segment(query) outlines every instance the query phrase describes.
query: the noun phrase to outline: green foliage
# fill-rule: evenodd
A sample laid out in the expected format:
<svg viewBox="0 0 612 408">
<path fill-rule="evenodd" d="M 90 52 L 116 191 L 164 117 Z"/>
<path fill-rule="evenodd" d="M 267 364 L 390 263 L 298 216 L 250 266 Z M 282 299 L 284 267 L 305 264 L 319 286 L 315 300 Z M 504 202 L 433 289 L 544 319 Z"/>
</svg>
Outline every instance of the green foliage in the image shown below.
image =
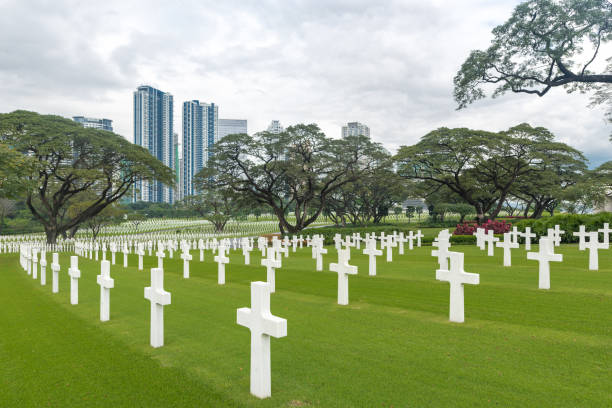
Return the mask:
<svg viewBox="0 0 612 408">
<path fill-rule="evenodd" d="M 543 217 L 539 219 L 524 219 L 513 224 L 520 231 L 524 231 L 525 227 L 531 227 L 532 232 L 540 236 L 547 235 L 547 230 L 554 227 L 559 224 L 561 230 L 566 231 L 562 236 L 562 242 L 567 243 L 573 243 L 578 242 L 578 237 L 573 236 L 573 232 L 578 232 L 580 225 L 585 225 L 586 231 L 594 231 L 603 227 L 604 222 L 612 225 L 612 213 L 606 212 L 595 214 L 562 214 L 549 217 Z"/>
<path fill-rule="evenodd" d="M 317 234 L 323 236 L 325 245 L 330 245 L 334 244 L 333 238 L 337 233 L 343 236 L 355 233 L 360 233 L 363 238 L 366 233 L 374 233 L 378 235 L 383 232 L 387 235 L 391 235 L 395 232 L 399 233 L 402 232 L 407 236 L 411 230 L 415 234 L 419 228 L 409 228 L 405 226 L 391 225 L 378 225 L 374 226 L 358 226 L 336 227 L 328 227 L 304 230 L 303 234 Z M 451 243 L 458 245 L 471 245 L 476 243 L 475 236 L 451 236 Z M 431 245 L 435 236 L 430 230 L 421 241 L 423 245 Z"/>
<path fill-rule="evenodd" d="M 250 136 L 246 134 L 228 135 L 215 144 L 215 155 L 207 164 L 212 171 L 210 178 L 214 183 L 216 188 L 227 187 L 247 202 L 255 202 L 268 206 L 273 214 L 277 216 L 281 230 L 293 233 L 301 230 L 312 223 L 317 219 L 330 195 L 343 186 L 360 178 L 365 172 L 369 171 L 379 152 L 384 150 L 380 144 L 372 143 L 368 137 L 354 136 L 338 139 L 328 138 L 316 124 L 298 124 L 279 134 L 263 132 Z M 289 211 L 293 211 L 295 222 L 286 217 Z"/>
<path fill-rule="evenodd" d="M 534 180 L 549 180 L 549 184 L 561 183 L 565 186 L 575 183 L 586 169 L 586 160 L 580 152 L 562 143 L 555 142 L 553 134 L 545 128 L 539 127 L 534 128 L 524 122 L 503 132 L 495 133 L 462 128 L 458 129 L 441 128 L 424 135 L 419 142 L 412 146 L 402 146 L 395 157 L 398 164 L 399 175 L 418 182 L 423 195 L 428 198 L 428 202 L 433 202 L 436 215 L 442 216 L 450 210 L 437 202 L 441 198 L 456 199 L 463 203 L 470 205 L 481 223 L 487 217 L 494 218 L 498 216 L 507 198 L 522 186 L 525 190 L 529 189 Z M 561 187 L 557 185 L 556 189 L 550 188 L 547 193 L 557 199 Z M 562 177 L 551 177 L 554 168 L 558 173 L 560 168 L 565 169 Z M 461 212 L 467 215 L 467 210 Z"/>
<path fill-rule="evenodd" d="M 551 88 L 563 86 L 570 92 L 577 89 L 584 91 L 597 88 L 593 84 L 612 82 L 612 76 L 609 72 L 595 73 L 590 68 L 591 64 L 597 57 L 602 44 L 612 39 L 612 4 L 607 0 L 529 0 L 518 5 L 507 22 L 494 28 L 492 44 L 486 51 L 476 50 L 471 52 L 454 79 L 454 97 L 460 109 L 475 101 L 485 97 L 484 85 L 496 86 L 492 97 L 501 95 L 509 91 L 544 96 Z"/>
<path fill-rule="evenodd" d="M 0 406 L 5 407 L 250 407 L 314 407 L 335 408 L 358 407 L 612 407 L 608 370 L 612 362 L 610 347 L 612 343 L 612 296 L 612 263 L 601 261 L 599 271 L 588 271 L 588 251 L 579 252 L 576 246 L 564 245 L 554 250 L 564 256 L 563 262 L 551 265 L 551 291 L 538 290 L 538 262 L 526 260 L 524 248 L 513 250 L 512 268 L 502 267 L 502 250 L 489 257 L 473 245 L 455 249 L 465 254 L 465 271 L 479 273 L 481 285 L 465 285 L 465 324 L 448 323 L 449 283 L 436 281 L 437 258 L 431 256 L 431 247 L 414 249 L 388 263 L 378 256 L 377 277 L 367 275 L 368 257 L 354 251 L 349 264 L 357 266 L 359 273 L 350 277 L 350 306 L 337 306 L 337 274 L 329 271 L 329 264 L 338 258 L 333 246 L 324 257 L 324 271 L 317 273 L 309 247 L 290 254 L 277 274 L 276 291 L 271 298 L 271 313 L 288 320 L 288 337 L 272 340 L 272 397 L 262 401 L 249 394 L 250 330 L 235 323 L 237 308 L 250 306 L 250 282 L 267 280 L 258 250 L 251 253 L 251 265 L 245 265 L 241 251 L 231 251 L 226 285 L 218 286 L 216 264 L 207 250 L 204 262 L 191 262 L 191 279 L 182 279 L 182 258 L 164 259 L 164 284 L 174 300 L 165 310 L 165 346 L 154 350 L 149 345 L 149 306 L 142 296 L 142 288 L 150 284 L 149 274 L 137 270 L 137 255 L 129 254 L 129 268 L 112 268 L 115 288 L 111 290 L 111 321 L 99 323 L 99 262 L 80 258 L 79 306 L 69 305 L 69 279 L 60 279 L 60 293 L 52 294 L 50 284 L 42 286 L 19 268 L 17 254 L 0 254 L 1 296 L 4 305 L 0 320 L 3 331 L 0 350 L 3 378 Z M 144 255 L 145 271 L 157 266 L 157 257 Z M 68 253 L 59 255 L 63 277 L 70 258 Z"/>
<path fill-rule="evenodd" d="M 174 180 L 173 171 L 156 159 L 145 149 L 131 143 L 122 137 L 111 132 L 86 128 L 75 122 L 58 116 L 45 115 L 24 111 L 16 111 L 8 114 L 0 114 L 0 141 L 29 158 L 35 163 L 31 171 L 18 175 L 33 186 L 25 192 L 25 202 L 36 219 L 44 226 L 48 242 L 54 243 L 58 235 L 78 227 L 82 223 L 93 217 L 131 191 L 137 180 L 151 181 L 156 180 L 172 186 Z M 71 206 L 88 200 L 91 204 L 75 214 L 69 214 L 68 210 Z M 90 200 L 92 194 L 96 199 Z"/>
</svg>

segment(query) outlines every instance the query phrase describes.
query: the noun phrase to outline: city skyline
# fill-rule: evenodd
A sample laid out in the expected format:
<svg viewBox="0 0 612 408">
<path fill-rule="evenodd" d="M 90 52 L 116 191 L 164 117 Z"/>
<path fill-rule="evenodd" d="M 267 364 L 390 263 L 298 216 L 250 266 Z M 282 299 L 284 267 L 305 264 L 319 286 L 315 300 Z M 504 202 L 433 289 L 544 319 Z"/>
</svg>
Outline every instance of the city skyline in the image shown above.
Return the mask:
<svg viewBox="0 0 612 408">
<path fill-rule="evenodd" d="M 133 93 L 134 138 L 133 143 L 143 147 L 170 169 L 175 169 L 175 155 L 173 101 L 173 95 L 147 85 L 141 85 Z M 174 203 L 174 189 L 167 186 L 158 181 L 136 181 L 133 196 L 134 201 L 159 202 Z"/>
<path fill-rule="evenodd" d="M 219 106 L 214 103 L 205 103 L 198 100 L 184 101 L 182 113 L 183 117 L 182 153 L 182 165 L 180 179 L 182 193 L 182 197 L 194 195 L 193 177 L 207 165 L 208 160 L 211 156 L 212 147 L 218 140 L 219 127 L 218 120 L 218 114 Z"/>
<path fill-rule="evenodd" d="M 80 112 L 113 120 L 113 130 L 132 141 L 132 119 L 127 97 L 137 84 L 144 83 L 170 91 L 179 102 L 202 96 L 223 106 L 223 117 L 247 119 L 251 131 L 264 130 L 272 117 L 286 124 L 317 123 L 327 135 L 338 138 L 340 126 L 356 119 L 372 128 L 373 140 L 384 144 L 392 153 L 401 145 L 412 145 L 428 132 L 443 126 L 502 131 L 523 122 L 548 128 L 562 141 L 584 152 L 594 166 L 612 156 L 612 145 L 609 141 L 610 125 L 605 123 L 604 106 L 589 108 L 589 96 L 554 88 L 544 97 L 510 94 L 480 101 L 456 112 L 452 79 L 471 50 L 486 48 L 492 38 L 491 30 L 505 21 L 520 0 L 441 2 L 312 2 L 298 4 L 262 2 L 255 5 L 242 2 L 186 2 L 183 8 L 160 3 L 159 7 L 143 7 L 144 3 L 111 1 L 100 4 L 84 3 L 75 8 L 59 0 L 50 7 L 32 7 L 25 3 L 10 0 L 0 18 L 0 33 L 5 40 L 0 51 L 20 58 L 4 59 L 0 66 L 1 112 L 24 109 L 70 117 Z M 184 40 L 188 35 L 204 39 L 195 47 Z M 610 44 L 603 45 L 600 55 L 611 55 Z M 13 45 L 28 41 L 31 47 L 17 49 Z M 56 30 L 58 23 L 66 30 Z M 172 32 L 162 28 L 172 26 Z"/>
</svg>

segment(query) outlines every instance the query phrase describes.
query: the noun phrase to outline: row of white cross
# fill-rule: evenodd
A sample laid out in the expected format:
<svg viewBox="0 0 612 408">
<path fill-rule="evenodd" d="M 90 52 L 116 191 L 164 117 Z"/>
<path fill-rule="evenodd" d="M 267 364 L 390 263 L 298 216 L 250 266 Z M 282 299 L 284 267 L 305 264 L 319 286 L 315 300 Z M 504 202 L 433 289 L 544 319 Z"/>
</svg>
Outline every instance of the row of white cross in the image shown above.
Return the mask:
<svg viewBox="0 0 612 408">
<path fill-rule="evenodd" d="M 258 239 L 258 249 L 262 251 L 261 265 L 267 268 L 267 282 L 251 282 L 251 308 L 241 308 L 237 310 L 237 322 L 251 330 L 251 393 L 261 398 L 271 396 L 270 337 L 283 337 L 287 335 L 287 320 L 272 315 L 270 311 L 270 294 L 275 292 L 275 269 L 281 268 L 283 252 L 288 257 L 289 240 L 272 239 L 272 246 L 268 247 L 266 238 Z M 479 275 L 464 271 L 464 254 L 450 251 L 450 233 L 443 229 L 434 241 L 432 255 L 438 257 L 439 268 L 436 272 L 436 280 L 450 282 L 449 320 L 453 322 L 464 322 L 464 284 L 479 284 Z M 151 268 L 151 286 L 145 288 L 144 297 L 151 302 L 150 342 L 152 347 L 161 347 L 164 343 L 164 329 L 163 308 L 171 303 L 171 294 L 163 289 L 163 260 L 165 253 L 164 243 L 158 242 L 157 246 L 158 268 Z M 334 241 L 338 250 L 338 262 L 330 264 L 330 270 L 338 274 L 338 304 L 345 305 L 349 303 L 348 275 L 357 274 L 357 267 L 349 264 L 351 247 L 359 248 L 360 241 L 365 240 L 358 236 L 350 236 L 340 239 L 336 236 Z M 417 245 L 421 246 L 420 236 L 397 234 L 366 237 L 363 253 L 369 256 L 369 276 L 376 276 L 376 256 L 383 255 L 383 249 L 387 249 L 387 261 L 392 261 L 392 248 L 399 247 L 398 252 L 403 253 L 403 242 L 409 242 L 409 249 L 413 248 L 412 240 L 418 240 Z M 539 252 L 529 252 L 527 258 L 540 262 L 539 288 L 550 289 L 550 274 L 549 261 L 562 261 L 562 255 L 553 253 L 558 229 L 550 229 L 549 236 L 540 238 Z M 97 281 L 100 288 L 100 320 L 107 321 L 110 315 L 110 289 L 114 287 L 114 281 L 110 276 L 110 262 L 103 259 Z M 510 249 L 518 247 L 518 236 L 512 232 L 504 234 L 504 240 L 500 242 L 491 232 L 485 234 L 479 230 L 475 235 L 491 247 L 493 242 L 504 249 L 504 265 L 510 266 Z M 211 247 L 218 254 L 213 258 L 218 264 L 218 284 L 225 284 L 225 265 L 229 263 L 228 250 L 224 241 Z M 78 304 L 78 280 L 80 276 L 77 256 L 72 256 L 69 270 L 71 303 Z M 36 274 L 37 253 L 35 248 L 24 244 L 20 252 L 22 265 L 28 272 Z M 317 270 L 322 270 L 322 254 L 327 253 L 322 236 L 314 236 L 306 242 L 311 246 Z M 586 233 L 582 227 L 579 233 L 574 233 L 581 238 L 580 249 L 603 248 L 604 242 L 596 246 L 598 232 Z M 192 259 L 190 242 L 182 241 L 181 245 L 183 264 L 183 278 L 189 278 L 189 263 Z M 254 247 L 253 240 L 243 239 L 240 244 L 246 264 L 250 263 L 249 253 Z M 52 267 L 54 292 L 57 292 L 58 255 L 54 252 Z M 139 269 L 141 269 L 146 244 L 138 242 L 136 252 L 139 256 Z M 41 256 L 41 284 L 45 285 L 44 270 L 46 263 L 44 252 Z M 529 230 L 522 235 L 528 242 L 532 237 Z M 381 250 L 377 249 L 377 239 L 381 240 Z M 606 242 L 608 237 L 606 224 L 604 231 Z M 294 237 L 293 246 L 294 253 L 297 245 Z M 199 260 L 203 261 L 203 251 Z"/>
<path fill-rule="evenodd" d="M 525 239 L 525 250 L 531 250 L 531 241 L 536 235 L 531 233 L 530 227 L 526 227 L 525 232 L 518 232 L 515 226 L 512 232 L 503 233 L 503 241 L 493 235 L 493 231 L 480 228 L 474 233 L 477 239 L 477 245 L 480 249 L 484 250 L 487 244 L 488 255 L 493 256 L 495 247 L 503 248 L 503 265 L 507 267 L 511 266 L 511 249 L 519 248 L 518 237 L 520 236 Z M 604 223 L 602 228 L 595 231 L 587 232 L 585 226 L 581 225 L 578 232 L 573 232 L 573 236 L 579 237 L 579 250 L 583 251 L 589 249 L 589 270 L 599 270 L 599 261 L 598 250 L 609 249 L 609 236 L 612 232 L 608 223 Z M 565 231 L 561 230 L 559 225 L 555 225 L 555 227 L 547 229 L 547 235 L 540 238 L 540 252 L 544 251 L 550 253 L 554 254 L 554 247 L 560 245 L 562 237 Z M 536 255 L 528 255 L 528 259 L 537 259 L 544 255 Z M 603 233 L 603 241 L 599 243 L 599 235 Z"/>
</svg>

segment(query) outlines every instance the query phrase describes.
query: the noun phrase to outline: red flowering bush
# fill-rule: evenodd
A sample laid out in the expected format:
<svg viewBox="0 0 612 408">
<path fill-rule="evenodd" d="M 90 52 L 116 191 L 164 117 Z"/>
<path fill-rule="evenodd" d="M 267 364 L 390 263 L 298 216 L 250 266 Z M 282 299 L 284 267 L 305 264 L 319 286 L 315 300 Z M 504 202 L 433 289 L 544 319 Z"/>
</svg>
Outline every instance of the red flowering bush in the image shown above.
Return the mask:
<svg viewBox="0 0 612 408">
<path fill-rule="evenodd" d="M 457 224 L 455 231 L 454 230 L 453 235 L 472 235 L 476 232 L 477 228 L 481 228 L 485 229 L 485 232 L 492 229 L 494 234 L 502 234 L 510 231 L 512 225 L 511 223 L 507 223 L 503 220 L 499 221 L 493 220 L 488 220 L 484 223 L 479 225 L 475 224 L 471 224 L 465 223 L 461 224 Z"/>
<path fill-rule="evenodd" d="M 453 235 L 472 235 L 476 232 L 477 224 L 470 224 L 464 223 L 462 224 L 457 224 L 455 231 L 454 229 Z"/>
</svg>

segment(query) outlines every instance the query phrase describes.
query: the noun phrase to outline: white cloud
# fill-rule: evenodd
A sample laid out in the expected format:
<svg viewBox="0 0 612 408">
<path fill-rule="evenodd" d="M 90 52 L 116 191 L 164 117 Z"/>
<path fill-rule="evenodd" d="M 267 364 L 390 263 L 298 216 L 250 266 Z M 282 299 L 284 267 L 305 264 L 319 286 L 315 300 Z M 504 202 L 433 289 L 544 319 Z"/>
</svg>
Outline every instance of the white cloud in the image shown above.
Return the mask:
<svg viewBox="0 0 612 408">
<path fill-rule="evenodd" d="M 94 2 L 66 1 L 0 1 L 0 111 L 25 109 L 71 116 L 79 114 L 112 118 L 117 132 L 132 139 L 132 91 L 142 82 L 175 94 L 175 130 L 180 133 L 181 102 L 194 99 L 220 104 L 220 117 L 248 119 L 250 132 L 264 129 L 272 118 L 287 124 L 317 122 L 329 136 L 339 136 L 341 124 L 355 120 L 369 124 L 374 139 L 384 143 L 390 150 L 416 141 L 427 132 L 441 126 L 502 130 L 522 122 L 550 128 L 559 138 L 584 151 L 595 163 L 612 158 L 612 148 L 601 110 L 587 108 L 587 97 L 556 90 L 543 98 L 525 95 L 506 95 L 498 99 L 480 101 L 457 113 L 452 96 L 452 78 L 471 49 L 488 47 L 493 27 L 507 20 L 518 0 L 407 1 L 280 1 L 118 1 Z"/>
</svg>

